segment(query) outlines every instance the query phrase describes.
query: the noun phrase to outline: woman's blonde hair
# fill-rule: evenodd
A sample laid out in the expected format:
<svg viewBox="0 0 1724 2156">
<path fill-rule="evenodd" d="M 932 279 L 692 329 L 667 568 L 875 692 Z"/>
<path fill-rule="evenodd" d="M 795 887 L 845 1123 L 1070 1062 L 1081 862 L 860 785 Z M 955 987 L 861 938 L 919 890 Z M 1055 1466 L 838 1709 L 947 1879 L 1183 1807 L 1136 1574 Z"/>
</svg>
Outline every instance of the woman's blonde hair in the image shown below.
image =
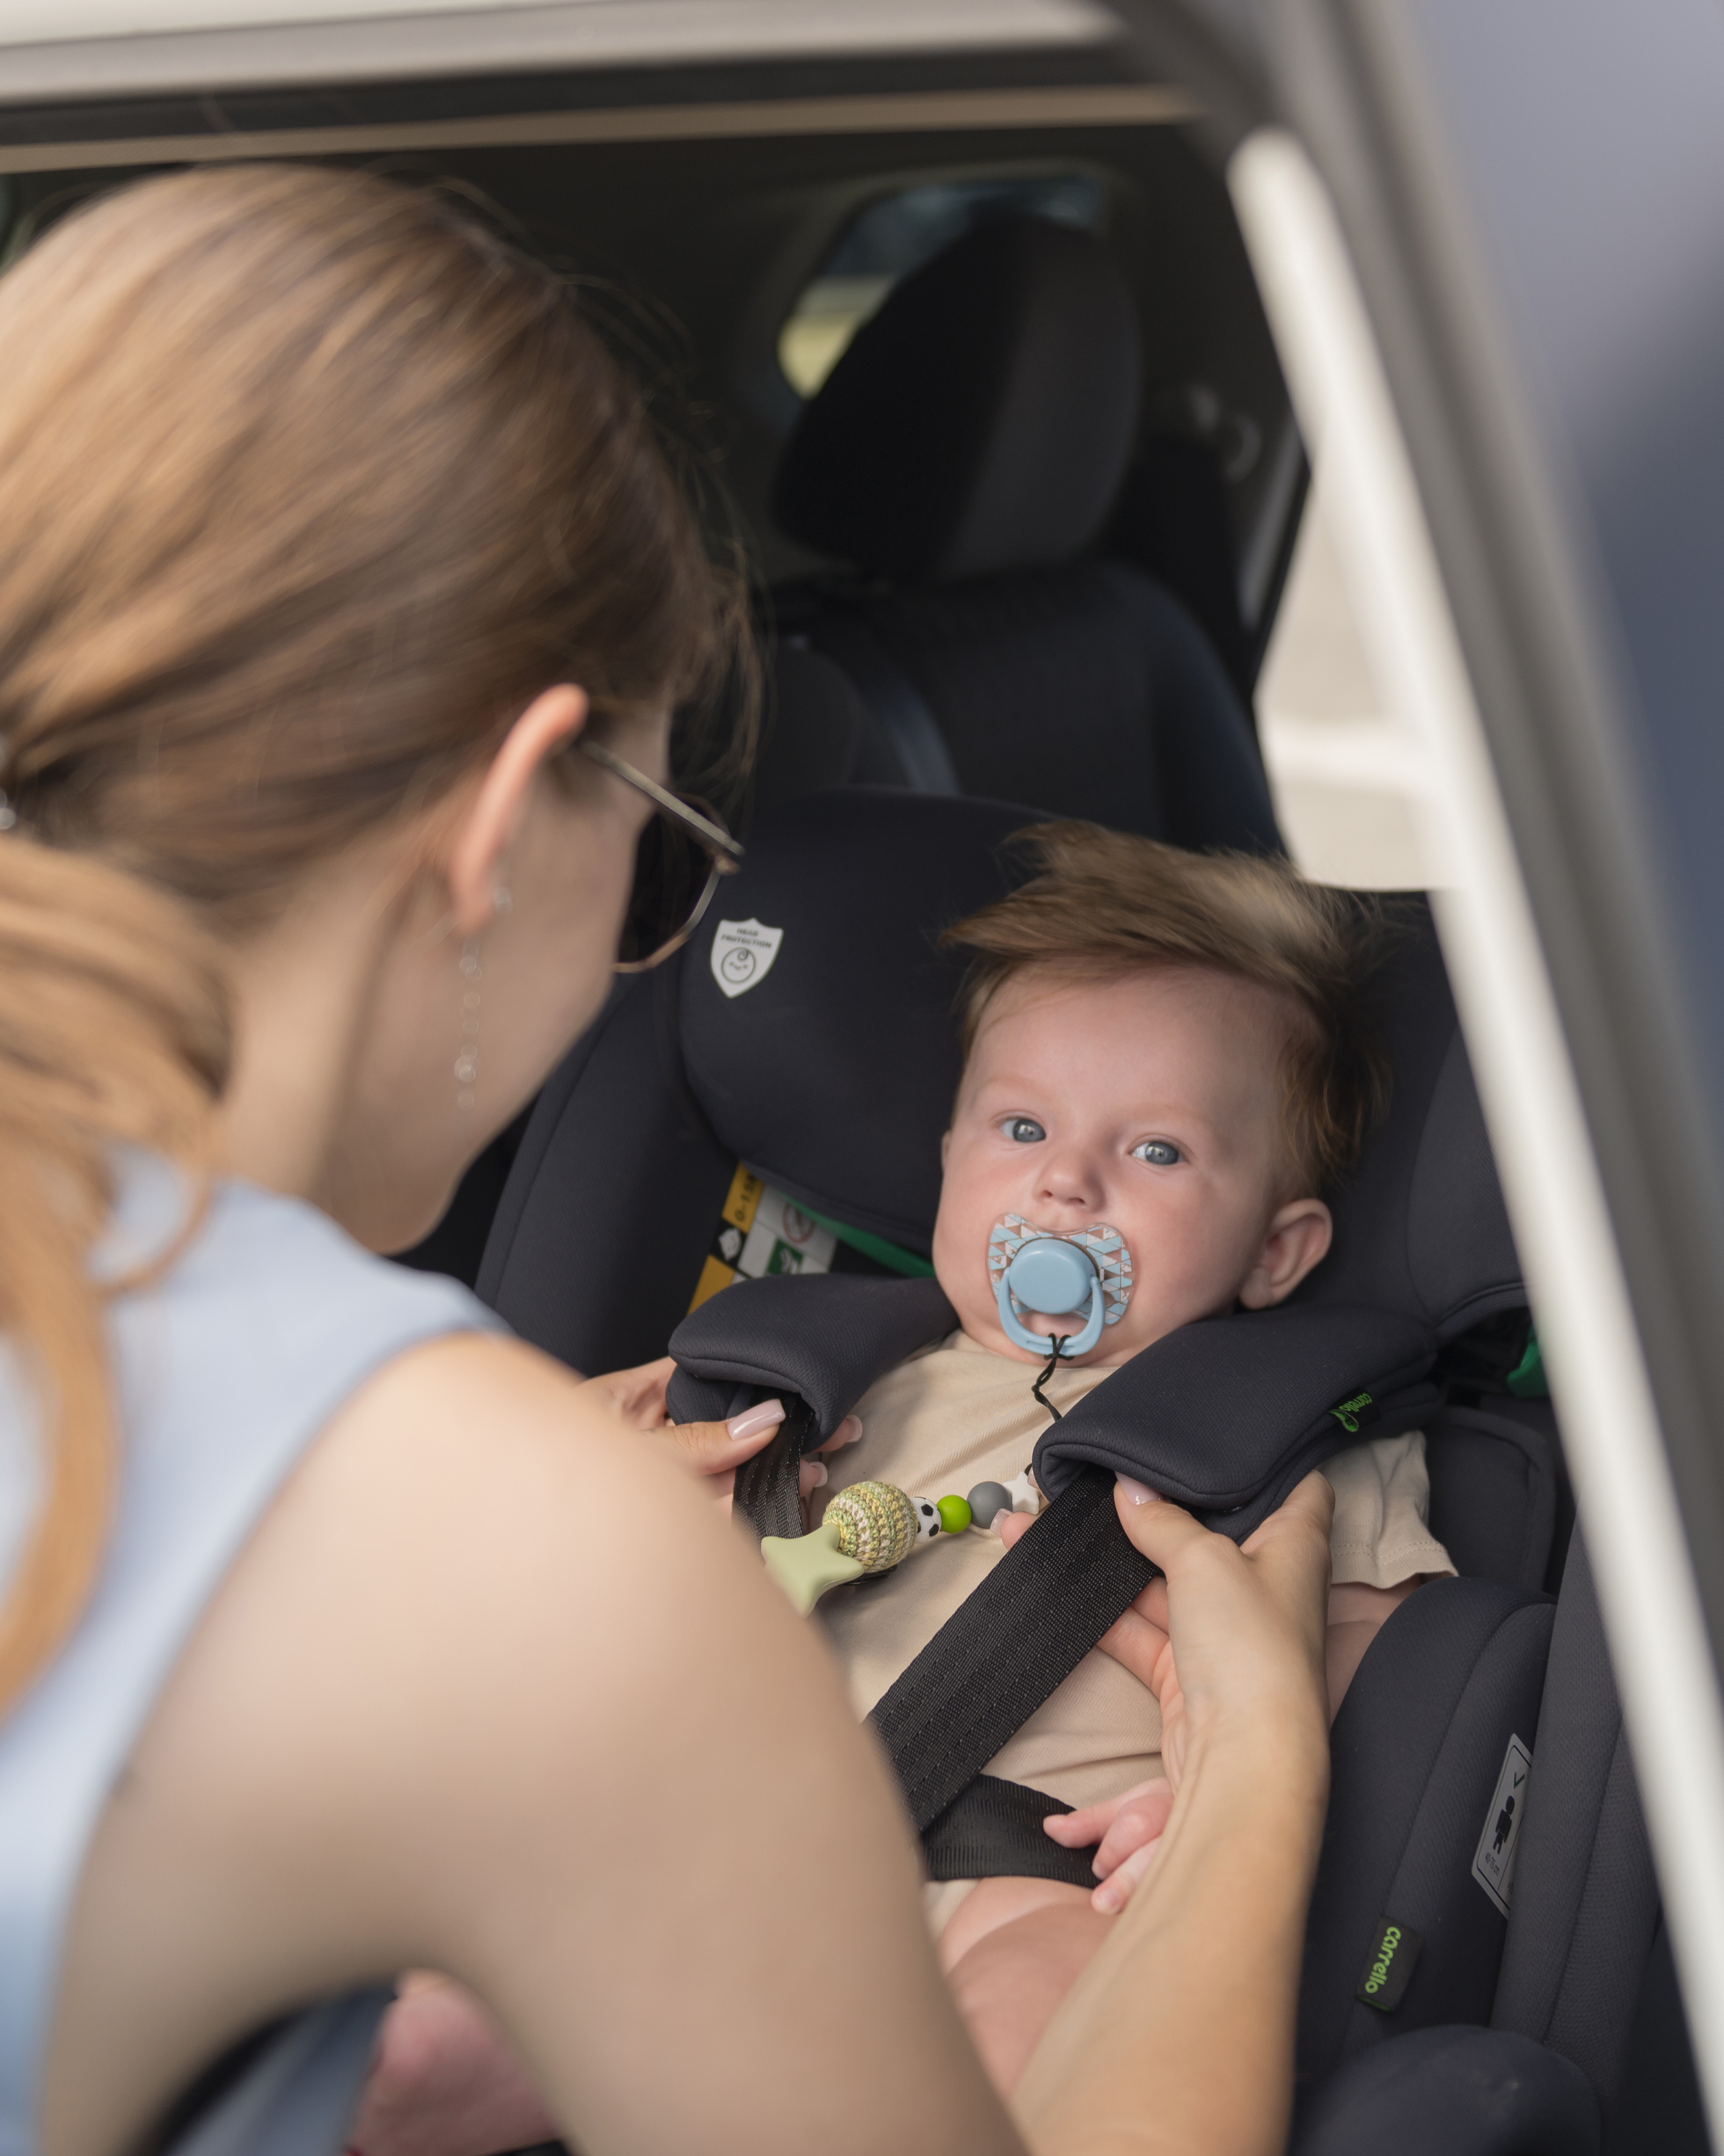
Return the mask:
<svg viewBox="0 0 1724 2156">
<path fill-rule="evenodd" d="M 1362 993 L 1393 930 L 1377 905 L 1305 880 L 1285 859 L 1222 853 L 1203 855 L 1074 820 L 1029 827 L 1011 840 L 1036 871 L 1013 892 L 953 926 L 940 937 L 942 947 L 972 952 L 960 1003 L 966 1064 L 989 1005 L 1008 981 L 1034 969 L 1063 980 L 1104 982 L 1173 968 L 1208 970 L 1253 983 L 1279 997 L 1289 1014 L 1280 1070 L 1286 1198 L 1315 1195 L 1345 1180 L 1388 1098 L 1389 1068 L 1367 1016 Z"/>
<path fill-rule="evenodd" d="M 560 282 L 439 195 L 351 172 L 263 164 L 153 178 L 69 217 L 0 281 L 0 783 L 20 820 L 0 849 L 0 1321 L 44 1429 L 46 1493 L 0 1620 L 0 1708 L 14 1698 L 75 1622 L 100 1560 L 115 1470 L 105 1322 L 90 1263 L 111 1205 L 114 1147 L 131 1142 L 207 1172 L 231 1051 L 221 937 L 264 919 L 311 867 L 376 826 L 431 805 L 475 766 L 537 691 L 575 680 L 602 714 L 659 709 L 711 685 L 742 649 L 736 588 L 715 572 L 638 393 Z"/>
</svg>

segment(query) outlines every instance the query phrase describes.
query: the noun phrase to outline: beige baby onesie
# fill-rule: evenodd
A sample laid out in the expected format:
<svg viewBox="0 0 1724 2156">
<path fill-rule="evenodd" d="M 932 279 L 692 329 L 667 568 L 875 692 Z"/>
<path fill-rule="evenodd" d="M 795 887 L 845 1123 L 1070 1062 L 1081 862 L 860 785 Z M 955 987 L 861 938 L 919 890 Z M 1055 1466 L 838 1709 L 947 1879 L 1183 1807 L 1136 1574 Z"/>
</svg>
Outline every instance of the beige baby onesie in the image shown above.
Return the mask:
<svg viewBox="0 0 1724 2156">
<path fill-rule="evenodd" d="M 1024 1469 L 1049 1418 L 1031 1394 L 1034 1365 L 998 1355 L 956 1333 L 888 1372 L 857 1405 L 865 1426 L 862 1441 L 827 1458 L 832 1476 L 818 1502 L 854 1481 L 882 1480 L 926 1497 L 963 1494 L 982 1480 L 1009 1482 Z M 988 1770 L 1076 1805 L 1109 1798 L 1160 1772 L 1160 1710 L 1152 1693 L 1101 1650 L 1093 1650 L 988 1766 Z M 865 1715 L 1005 1553 L 997 1536 L 974 1530 L 916 1553 L 887 1576 L 829 1597 L 820 1611 L 859 1716 Z M 1325 1464 L 1337 1500 L 1331 1543 L 1334 1582 L 1391 1586 L 1416 1573 L 1453 1573 L 1447 1553 L 1428 1532 L 1429 1488 L 1422 1434 L 1414 1433 L 1352 1446 Z M 1111 1373 L 1104 1368 L 1058 1370 L 1044 1389 L 1066 1412 Z M 951 1907 L 957 1900 L 950 1887 L 930 1891 Z"/>
</svg>

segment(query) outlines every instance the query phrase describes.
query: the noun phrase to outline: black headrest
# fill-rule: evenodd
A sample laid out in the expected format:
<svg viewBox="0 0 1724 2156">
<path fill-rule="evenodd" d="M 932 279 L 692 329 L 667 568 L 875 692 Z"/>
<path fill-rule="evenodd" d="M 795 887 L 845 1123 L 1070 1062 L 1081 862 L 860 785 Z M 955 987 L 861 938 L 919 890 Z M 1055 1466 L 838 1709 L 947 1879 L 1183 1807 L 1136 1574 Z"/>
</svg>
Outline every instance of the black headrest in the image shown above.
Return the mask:
<svg viewBox="0 0 1724 2156">
<path fill-rule="evenodd" d="M 682 1042 L 690 1084 L 721 1141 L 776 1187 L 816 1211 L 926 1254 L 940 1193 L 939 1149 L 960 1073 L 954 1000 L 962 963 L 935 951 L 937 930 L 1009 889 L 1024 871 L 1002 842 L 1039 818 L 1034 811 L 972 799 L 855 788 L 808 798 L 764 821 L 684 961 L 680 991 Z M 1493 1312 L 1524 1305 L 1519 1268 L 1439 949 L 1423 903 L 1407 901 L 1405 925 L 1376 983 L 1377 1021 L 1394 1069 L 1393 1101 L 1349 1187 L 1334 1196 L 1335 1248 L 1285 1308 L 1367 1306 L 1407 1320 L 1439 1345 Z"/>
<path fill-rule="evenodd" d="M 856 336 L 801 418 L 787 447 L 776 485 L 774 514 L 789 535 L 870 575 L 946 580 L 1060 561 L 1093 539 L 1121 482 L 1137 420 L 1141 358 L 1131 295 L 1102 246 L 1090 234 L 1043 219 L 1022 218 L 983 226 L 902 280 Z"/>
</svg>

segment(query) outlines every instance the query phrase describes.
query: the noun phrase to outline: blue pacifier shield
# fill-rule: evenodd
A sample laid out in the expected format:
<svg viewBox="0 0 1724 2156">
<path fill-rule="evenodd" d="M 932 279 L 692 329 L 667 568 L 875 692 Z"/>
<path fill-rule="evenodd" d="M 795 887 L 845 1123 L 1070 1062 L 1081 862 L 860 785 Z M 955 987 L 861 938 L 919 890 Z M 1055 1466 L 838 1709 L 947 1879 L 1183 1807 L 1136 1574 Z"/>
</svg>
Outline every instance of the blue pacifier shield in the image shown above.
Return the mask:
<svg viewBox="0 0 1724 2156">
<path fill-rule="evenodd" d="M 1068 1358 L 1084 1354 L 1095 1346 L 1103 1330 L 1106 1299 L 1100 1273 L 1080 1247 L 1060 1238 L 1036 1238 L 1025 1244 L 997 1279 L 996 1304 L 1003 1330 L 1013 1344 L 1038 1355 L 1049 1353 L 1051 1339 L 1059 1338 L 1058 1354 Z M 1017 1312 L 1025 1309 L 1052 1321 L 1070 1313 L 1075 1321 L 1075 1332 L 1061 1338 L 1055 1332 L 1039 1335 L 1029 1331 Z"/>
<path fill-rule="evenodd" d="M 1086 1310 L 1098 1281 L 1097 1270 L 1072 1243 L 1060 1240 L 1044 1238 L 1026 1243 L 1006 1272 L 1012 1295 L 1024 1309 L 1053 1316 Z"/>
</svg>

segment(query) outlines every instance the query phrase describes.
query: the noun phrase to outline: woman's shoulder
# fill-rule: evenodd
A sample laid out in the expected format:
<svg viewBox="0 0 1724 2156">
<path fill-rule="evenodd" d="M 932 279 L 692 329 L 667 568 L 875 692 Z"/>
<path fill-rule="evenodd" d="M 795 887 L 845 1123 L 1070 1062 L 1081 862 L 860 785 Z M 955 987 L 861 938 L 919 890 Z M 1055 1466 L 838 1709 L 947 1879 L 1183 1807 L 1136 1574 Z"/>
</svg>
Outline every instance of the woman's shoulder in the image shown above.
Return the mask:
<svg viewBox="0 0 1724 2156">
<path fill-rule="evenodd" d="M 126 1448 L 148 1485 L 177 1486 L 205 1473 L 237 1491 L 261 1477 L 254 1498 L 372 1377 L 412 1350 L 448 1336 L 502 1332 L 501 1323 L 459 1282 L 404 1268 L 367 1251 L 310 1204 L 234 1179 L 218 1179 L 202 1192 L 162 1162 L 134 1157 L 121 1165 L 110 1230 L 96 1257 L 110 1291 L 110 1334 Z"/>
<path fill-rule="evenodd" d="M 203 1189 L 160 1158 L 132 1152 L 119 1164 L 111 1223 L 95 1260 L 121 1317 L 133 1306 L 152 1329 L 166 1322 L 208 1333 L 212 1348 L 331 1352 L 341 1337 L 357 1341 L 378 1330 L 408 1339 L 448 1330 L 501 1330 L 501 1322 L 462 1285 L 442 1276 L 418 1271 L 368 1252 L 315 1205 L 234 1178 L 218 1178 Z"/>
</svg>

